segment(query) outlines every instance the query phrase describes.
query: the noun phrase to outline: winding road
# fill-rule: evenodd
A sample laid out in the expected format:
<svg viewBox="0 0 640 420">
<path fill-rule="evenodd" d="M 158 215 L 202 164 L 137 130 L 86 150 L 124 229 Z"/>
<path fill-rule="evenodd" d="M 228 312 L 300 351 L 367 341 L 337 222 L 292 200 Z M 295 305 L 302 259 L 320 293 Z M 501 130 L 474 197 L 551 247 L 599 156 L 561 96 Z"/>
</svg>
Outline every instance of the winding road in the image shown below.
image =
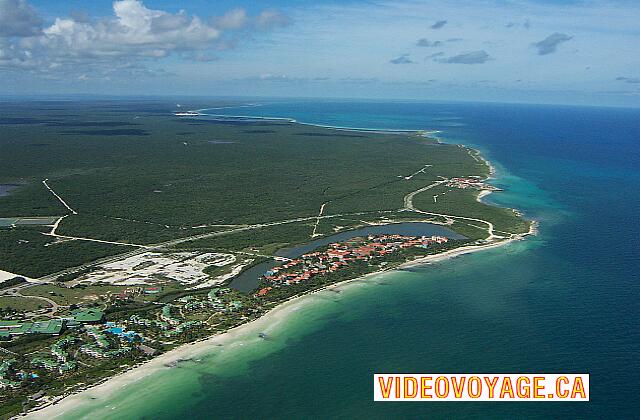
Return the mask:
<svg viewBox="0 0 640 420">
<path fill-rule="evenodd" d="M 478 222 L 487 225 L 487 231 L 489 235 L 486 240 L 500 239 L 505 238 L 494 234 L 494 226 L 491 222 L 484 220 L 475 218 L 430 212 L 423 211 L 415 207 L 413 203 L 413 199 L 416 195 L 446 182 L 448 180 L 444 179 L 419 189 L 408 194 L 404 197 L 404 205 L 405 209 L 411 211 L 427 215 L 438 216 L 446 218 L 448 220 L 456 220 L 454 219 Z"/>
<path fill-rule="evenodd" d="M 109 244 L 135 247 L 139 249 L 117 255 L 103 258 L 95 261 L 47 275 L 30 282 L 19 285 L 5 291 L 5 293 L 19 293 L 20 289 L 36 284 L 49 283 L 55 281 L 59 276 L 76 272 L 104 264 L 121 260 L 150 251 L 157 251 L 183 243 L 203 239 L 231 234 L 260 228 L 313 220 L 315 221 L 312 237 L 317 236 L 316 230 L 320 220 L 325 219 L 347 216 L 389 213 L 393 210 L 386 210 L 325 215 L 324 210 L 326 203 L 321 206 L 318 216 L 301 217 L 278 221 L 246 225 L 227 230 L 211 232 L 174 239 L 160 243 L 150 245 L 146 245 L 103 240 L 90 238 L 59 235 L 56 231 L 62 220 L 71 214 L 60 217 L 53 226 L 51 232 L 44 234 L 62 239 L 86 241 Z M 412 200 L 416 195 L 447 182 L 447 179 L 443 179 L 409 193 L 404 198 L 404 210 L 432 216 L 442 217 L 452 224 L 454 220 L 461 220 L 477 222 L 486 225 L 488 234 L 487 240 L 499 239 L 505 238 L 494 234 L 494 225 L 488 221 L 475 218 L 423 211 L 415 207 Z M 65 202 L 47 183 L 48 179 L 42 181 L 46 188 L 74 215 L 79 214 Z M 41 298 L 54 305 L 54 313 L 58 304 L 46 298 Z"/>
</svg>

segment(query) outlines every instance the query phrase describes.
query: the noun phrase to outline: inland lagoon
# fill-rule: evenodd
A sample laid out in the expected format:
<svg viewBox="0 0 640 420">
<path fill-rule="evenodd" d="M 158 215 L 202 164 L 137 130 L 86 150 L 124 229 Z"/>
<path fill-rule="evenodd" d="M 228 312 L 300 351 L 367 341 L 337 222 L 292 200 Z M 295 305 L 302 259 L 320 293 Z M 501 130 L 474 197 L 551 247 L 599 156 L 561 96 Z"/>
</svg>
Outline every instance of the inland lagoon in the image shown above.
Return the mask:
<svg viewBox="0 0 640 420">
<path fill-rule="evenodd" d="M 464 239 L 465 237 L 445 227 L 429 223 L 413 222 L 397 223 L 385 225 L 369 226 L 362 228 L 338 233 L 295 246 L 291 247 L 283 248 L 275 252 L 276 256 L 293 259 L 298 257 L 315 249 L 329 244 L 335 242 L 342 242 L 352 238 L 370 235 L 392 234 L 396 234 L 408 236 L 430 236 L 434 235 L 445 236 L 452 239 Z M 264 273 L 279 263 L 271 260 L 266 262 L 258 264 L 244 271 L 231 282 L 230 287 L 244 292 L 248 292 L 258 287 L 259 279 Z"/>
</svg>

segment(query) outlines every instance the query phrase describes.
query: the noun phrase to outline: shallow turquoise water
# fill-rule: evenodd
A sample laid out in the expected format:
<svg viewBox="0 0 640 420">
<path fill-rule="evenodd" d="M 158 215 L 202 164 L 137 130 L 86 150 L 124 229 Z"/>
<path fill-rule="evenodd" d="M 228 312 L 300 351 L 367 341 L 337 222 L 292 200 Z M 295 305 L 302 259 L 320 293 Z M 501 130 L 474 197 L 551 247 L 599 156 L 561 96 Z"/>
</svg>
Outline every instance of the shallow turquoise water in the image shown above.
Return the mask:
<svg viewBox="0 0 640 420">
<path fill-rule="evenodd" d="M 280 103 L 242 110 L 243 115 L 285 116 L 312 123 L 383 128 L 440 129 L 445 140 L 477 146 L 498 168 L 496 184 L 506 191 L 489 197 L 493 203 L 517 207 L 541 223 L 539 235 L 526 241 L 418 268 L 381 275 L 361 286 L 345 288 L 342 293 L 322 292 L 282 324 L 269 331 L 269 341 L 248 336 L 231 347 L 215 348 L 199 362 L 188 362 L 131 385 L 110 399 L 93 401 L 73 416 L 127 418 L 209 418 L 213 417 L 266 418 L 336 417 L 377 418 L 400 417 L 530 418 L 569 417 L 596 418 L 635 418 L 640 407 L 636 396 L 640 340 L 638 332 L 638 220 L 640 180 L 640 111 L 621 109 L 466 104 L 317 102 L 313 103 Z M 373 403 L 372 398 L 372 375 L 376 372 L 589 372 L 591 374 L 591 403 Z"/>
</svg>

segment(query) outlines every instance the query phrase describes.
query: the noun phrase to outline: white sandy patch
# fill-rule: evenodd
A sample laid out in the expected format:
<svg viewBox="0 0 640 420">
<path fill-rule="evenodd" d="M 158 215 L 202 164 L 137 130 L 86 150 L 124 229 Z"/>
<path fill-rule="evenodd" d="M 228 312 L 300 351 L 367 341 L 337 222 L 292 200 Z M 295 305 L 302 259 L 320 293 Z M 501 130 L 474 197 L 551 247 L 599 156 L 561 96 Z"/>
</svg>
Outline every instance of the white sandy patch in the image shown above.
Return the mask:
<svg viewBox="0 0 640 420">
<path fill-rule="evenodd" d="M 217 253 L 183 252 L 169 253 L 147 252 L 142 254 L 132 256 L 128 258 L 102 265 L 99 269 L 77 279 L 77 283 L 91 283 L 102 282 L 117 285 L 144 285 L 157 282 L 159 277 L 170 278 L 185 285 L 194 286 L 200 286 L 209 280 L 209 276 L 203 271 L 210 265 L 221 267 L 234 263 L 237 259 L 233 254 Z"/>
<path fill-rule="evenodd" d="M 47 406 L 40 410 L 28 414 L 27 418 L 57 418 L 85 402 L 95 399 L 105 400 L 116 391 L 131 383 L 153 374 L 158 371 L 167 369 L 181 360 L 199 357 L 219 345 L 224 345 L 230 347 L 244 345 L 248 337 L 253 336 L 257 337 L 260 332 L 271 330 L 305 305 L 312 301 L 312 297 L 325 290 L 342 289 L 347 286 L 352 287 L 360 287 L 366 285 L 366 280 L 381 273 L 380 271 L 361 277 L 330 285 L 324 288 L 286 301 L 256 320 L 239 326 L 225 332 L 197 342 L 183 345 L 136 367 L 113 377 L 98 385 L 71 395 L 52 405 Z M 528 233 L 520 235 L 514 235 L 511 239 L 496 241 L 481 245 L 471 245 L 432 255 L 402 264 L 398 269 L 427 264 L 438 261 L 442 261 L 456 256 L 498 247 L 502 246 L 517 240 L 521 240 L 530 235 L 537 234 L 536 223 L 533 223 Z"/>
<path fill-rule="evenodd" d="M 244 263 L 234 266 L 230 272 L 226 274 L 216 277 L 189 289 L 209 287 L 221 284 L 228 279 L 237 276 L 243 269 L 245 267 L 249 264 L 255 260 L 249 259 L 244 262 Z"/>
<path fill-rule="evenodd" d="M 28 277 L 21 275 L 2 270 L 0 270 L 0 281 L 3 281 L 11 279 L 17 277 L 23 277 L 25 280 L 30 281 L 34 281 L 34 280 Z"/>
<path fill-rule="evenodd" d="M 477 197 L 477 201 L 480 202 L 481 202 L 482 198 L 492 193 L 494 191 L 488 190 L 481 190 L 478 195 Z"/>
</svg>

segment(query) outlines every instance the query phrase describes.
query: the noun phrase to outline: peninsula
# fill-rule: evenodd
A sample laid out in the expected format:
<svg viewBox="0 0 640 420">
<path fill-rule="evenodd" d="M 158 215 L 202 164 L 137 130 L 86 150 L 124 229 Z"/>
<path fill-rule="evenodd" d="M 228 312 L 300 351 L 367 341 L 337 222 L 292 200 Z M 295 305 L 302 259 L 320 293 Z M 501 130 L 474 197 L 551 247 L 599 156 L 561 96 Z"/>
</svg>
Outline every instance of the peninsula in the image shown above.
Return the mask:
<svg viewBox="0 0 640 420">
<path fill-rule="evenodd" d="M 178 360 L 185 344 L 205 340 L 263 317 L 282 304 L 314 291 L 376 272 L 501 245 L 533 233 L 534 225 L 514 210 L 486 204 L 480 198 L 499 189 L 489 183 L 493 170 L 477 151 L 462 145 L 446 144 L 424 132 L 389 132 L 336 129 L 299 124 L 286 120 L 216 119 L 202 111 L 213 104 L 195 103 L 182 105 L 199 112 L 177 112 L 167 101 L 86 101 L 1 104 L 0 145 L 12 159 L 0 167 L 0 396 L 2 417 L 40 410 L 122 372 L 146 368 L 159 360 Z"/>
</svg>

